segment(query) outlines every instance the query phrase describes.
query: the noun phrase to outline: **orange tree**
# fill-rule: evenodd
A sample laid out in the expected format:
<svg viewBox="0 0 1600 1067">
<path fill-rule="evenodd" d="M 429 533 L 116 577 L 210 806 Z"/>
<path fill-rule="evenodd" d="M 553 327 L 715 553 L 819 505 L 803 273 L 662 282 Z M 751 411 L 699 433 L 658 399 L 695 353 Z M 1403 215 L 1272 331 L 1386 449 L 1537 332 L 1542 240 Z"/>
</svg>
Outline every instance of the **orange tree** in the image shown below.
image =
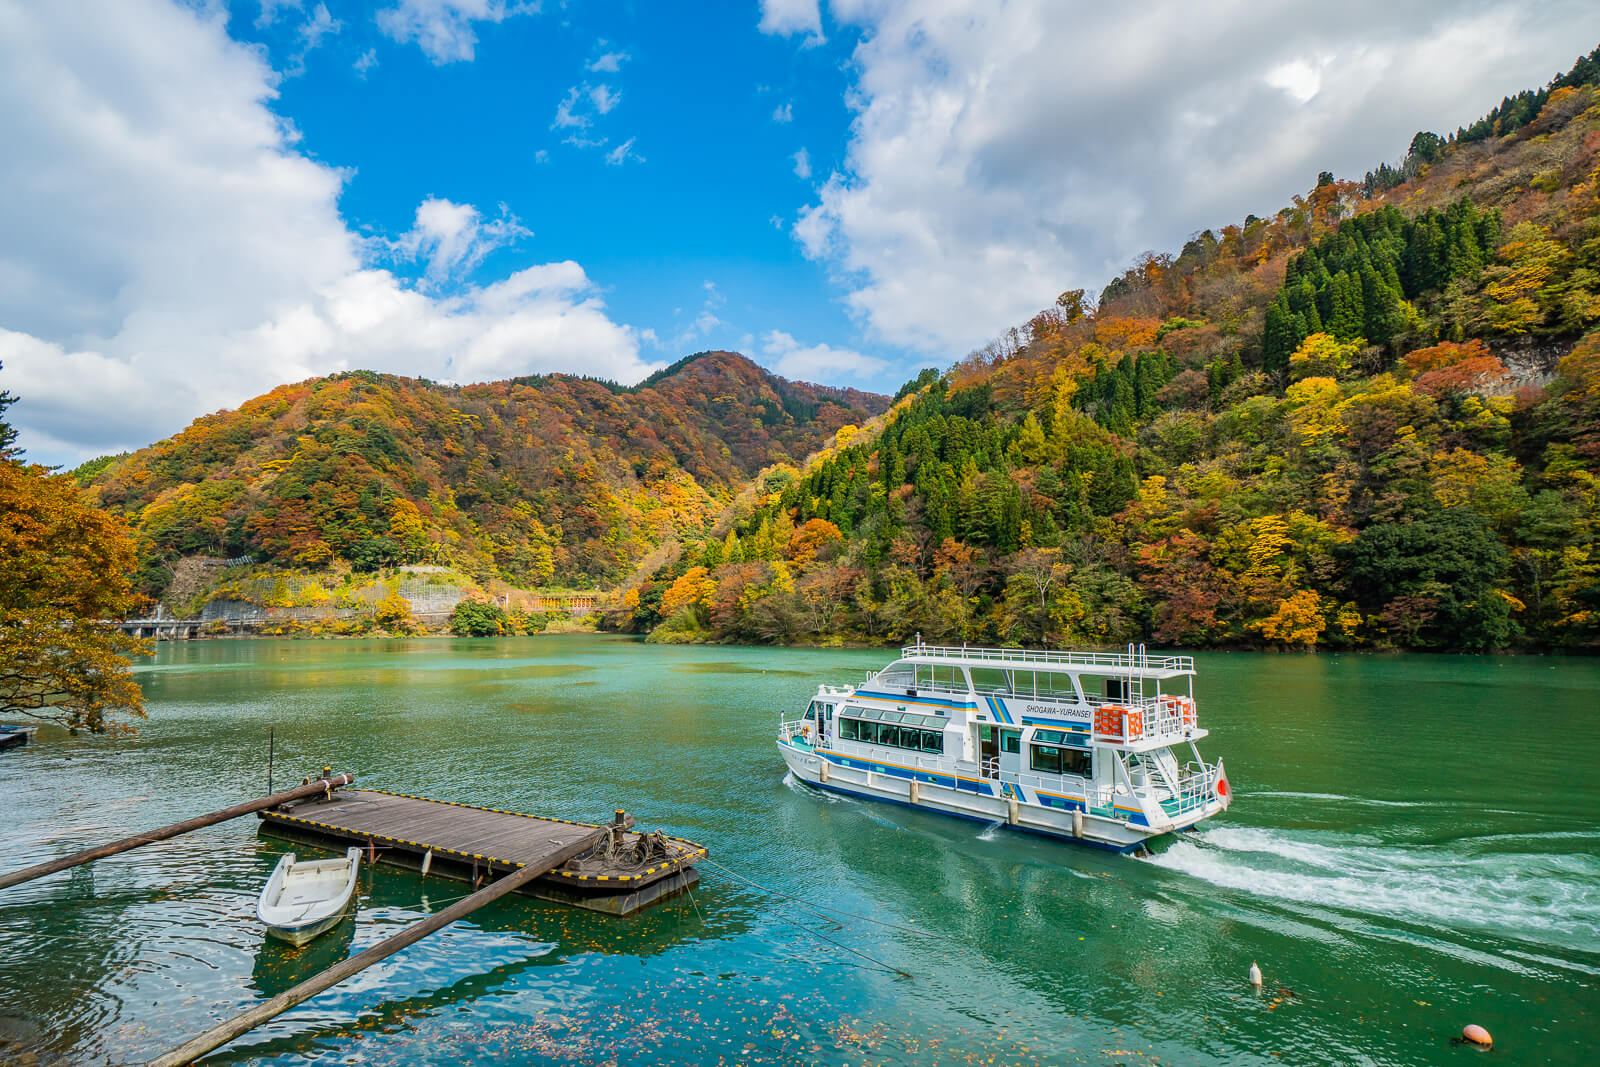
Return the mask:
<svg viewBox="0 0 1600 1067">
<path fill-rule="evenodd" d="M 122 521 L 87 503 L 70 477 L 0 456 L 0 714 L 20 714 L 91 732 L 132 733 L 131 720 L 145 717 L 141 691 L 130 673 L 128 656 L 149 652 L 146 643 L 128 636 L 104 621 L 125 617 L 135 604 L 130 582 L 135 556 L 133 539 Z"/>
</svg>

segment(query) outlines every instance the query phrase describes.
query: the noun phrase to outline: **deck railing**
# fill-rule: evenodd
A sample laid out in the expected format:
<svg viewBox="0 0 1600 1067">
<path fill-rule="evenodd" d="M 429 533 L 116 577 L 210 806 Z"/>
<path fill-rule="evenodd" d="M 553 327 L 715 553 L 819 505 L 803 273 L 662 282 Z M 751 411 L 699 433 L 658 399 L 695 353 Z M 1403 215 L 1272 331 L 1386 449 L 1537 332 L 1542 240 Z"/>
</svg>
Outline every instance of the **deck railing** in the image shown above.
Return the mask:
<svg viewBox="0 0 1600 1067">
<path fill-rule="evenodd" d="M 1169 816 L 1178 817 L 1201 809 L 1216 799 L 1216 788 L 1219 765 L 1191 762 L 1185 764 L 1180 773 L 1177 793 L 1160 804 Z"/>
<path fill-rule="evenodd" d="M 1099 669 L 1119 673 L 1139 673 L 1147 671 L 1194 671 L 1193 656 L 1165 655 L 1152 656 L 1138 651 L 1112 653 L 919 645 L 901 647 L 901 658 L 993 662 L 1010 662 Z"/>
</svg>

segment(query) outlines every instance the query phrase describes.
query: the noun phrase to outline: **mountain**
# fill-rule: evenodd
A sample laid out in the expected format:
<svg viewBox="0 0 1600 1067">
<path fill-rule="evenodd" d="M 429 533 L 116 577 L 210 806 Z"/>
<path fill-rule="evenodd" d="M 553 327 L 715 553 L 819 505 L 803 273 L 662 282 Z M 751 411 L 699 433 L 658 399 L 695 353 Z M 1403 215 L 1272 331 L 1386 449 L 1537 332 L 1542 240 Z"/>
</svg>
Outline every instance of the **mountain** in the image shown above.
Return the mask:
<svg viewBox="0 0 1600 1067">
<path fill-rule="evenodd" d="M 1351 182 L 1327 174 L 1276 214 L 1197 233 L 1176 255 L 1147 254 L 1095 298 L 1077 290 L 979 352 L 908 385 L 879 429 L 842 443 L 768 489 L 621 599 L 609 622 L 668 640 L 936 640 L 992 643 L 1462 649 L 1600 647 L 1600 61 L 1600 48 L 1547 86 L 1513 96 L 1455 135 L 1419 132 L 1404 159 Z"/>
<path fill-rule="evenodd" d="M 888 399 L 867 393 L 785 381 L 734 352 L 705 352 L 680 361 L 633 388 L 563 374 L 459 387 L 359 371 L 285 385 L 238 407 L 198 419 L 179 434 L 131 454 L 92 462 L 77 472 L 100 504 L 133 520 L 141 550 L 140 585 L 152 596 L 166 591 L 175 562 L 185 557 L 250 557 L 260 565 L 311 572 L 373 571 L 408 564 L 445 565 L 480 581 L 498 579 L 520 585 L 600 586 L 620 580 L 650 550 L 667 539 L 698 533 L 748 479 L 770 464 L 798 461 L 838 432 L 883 410 Z"/>
</svg>

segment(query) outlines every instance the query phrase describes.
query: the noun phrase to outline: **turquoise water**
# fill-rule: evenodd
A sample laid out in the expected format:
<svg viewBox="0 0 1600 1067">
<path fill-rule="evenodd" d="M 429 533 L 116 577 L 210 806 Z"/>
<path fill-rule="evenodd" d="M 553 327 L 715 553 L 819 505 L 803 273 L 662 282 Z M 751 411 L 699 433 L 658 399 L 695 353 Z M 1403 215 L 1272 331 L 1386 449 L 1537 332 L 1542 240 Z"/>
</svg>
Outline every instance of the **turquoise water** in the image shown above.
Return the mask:
<svg viewBox="0 0 1600 1067">
<path fill-rule="evenodd" d="M 140 673 L 152 716 L 133 742 L 52 735 L 0 758 L 5 870 L 234 802 L 265 790 L 267 728 L 276 730 L 279 783 L 325 764 L 357 772 L 364 784 L 578 819 L 601 820 L 615 807 L 712 848 L 697 891 L 622 921 L 523 898 L 502 901 L 303 1005 L 213 1057 L 217 1062 L 326 1063 L 1451 1063 L 1480 1054 L 1450 1041 L 1467 1021 L 1489 1028 L 1501 1063 L 1590 1063 L 1600 1034 L 1600 662 L 1534 658 L 1201 656 L 1199 691 L 1207 757 L 1223 755 L 1238 796 L 1229 814 L 1143 858 L 1107 854 L 906 809 L 816 793 L 787 781 L 770 737 L 780 711 L 796 712 L 818 681 L 850 682 L 888 658 L 875 651 L 655 647 L 610 637 L 557 636 L 483 641 L 168 643 Z M 384 868 L 363 873 L 357 916 L 301 951 L 263 940 L 253 900 L 284 848 L 243 819 L 0 893 L 0 1061 L 27 1049 L 44 1060 L 134 1062 L 170 1047 L 457 898 L 458 884 Z M 1244 979 L 1252 958 L 1267 975 L 1260 995 Z"/>
</svg>

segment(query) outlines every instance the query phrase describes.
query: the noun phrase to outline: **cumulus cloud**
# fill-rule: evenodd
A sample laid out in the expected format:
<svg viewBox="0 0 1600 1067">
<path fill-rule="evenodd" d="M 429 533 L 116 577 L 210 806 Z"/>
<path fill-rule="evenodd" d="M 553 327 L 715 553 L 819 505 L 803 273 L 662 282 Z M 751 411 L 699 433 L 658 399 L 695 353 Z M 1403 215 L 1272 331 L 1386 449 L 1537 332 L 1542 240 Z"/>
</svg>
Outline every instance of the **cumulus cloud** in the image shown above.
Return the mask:
<svg viewBox="0 0 1600 1067">
<path fill-rule="evenodd" d="M 497 24 L 510 17 L 538 12 L 538 2 L 507 2 L 503 0 L 399 0 L 394 6 L 380 10 L 376 16 L 378 26 L 386 36 L 400 43 L 415 42 L 435 65 L 473 60 L 478 39 L 474 26 L 478 22 Z"/>
<path fill-rule="evenodd" d="M 1301 4 L 1200 5 L 1164 0 L 1148 4 L 1091 6 L 1035 0 L 998 4 L 965 0 L 832 0 L 829 14 L 864 31 L 853 55 L 855 117 L 843 167 L 829 177 L 792 228 L 807 254 L 833 267 L 852 308 L 876 339 L 950 356 L 981 343 L 1076 285 L 1096 289 L 1145 249 L 1177 248 L 1193 231 L 1276 210 L 1324 169 L 1355 178 L 1382 160 L 1397 158 L 1416 129 L 1452 129 L 1482 113 L 1507 92 L 1542 83 L 1600 38 L 1600 7 L 1577 0 L 1477 0 L 1467 3 L 1350 0 L 1335 21 L 1308 18 Z M 761 26 L 770 32 L 812 32 L 814 6 L 767 3 Z"/>
<path fill-rule="evenodd" d="M 533 235 L 502 205 L 500 218 L 486 222 L 477 208 L 471 205 L 454 203 L 446 199 L 429 197 L 417 207 L 413 228 L 389 245 L 394 252 L 425 263 L 425 277 L 435 285 L 459 280 L 471 274 L 492 251 Z"/>
<path fill-rule="evenodd" d="M 780 330 L 771 330 L 762 337 L 760 352 L 764 362 L 778 374 L 791 379 L 817 381 L 826 378 L 846 377 L 860 379 L 875 377 L 888 369 L 888 364 L 883 360 L 848 349 L 821 344 L 805 345 L 790 334 Z"/>
<path fill-rule="evenodd" d="M 375 48 L 369 48 L 356 59 L 352 65 L 357 74 L 364 79 L 374 69 L 379 65 L 379 59 Z"/>
<path fill-rule="evenodd" d="M 81 5 L 16 5 L 4 13 L 7 31 L 0 39 L 0 181 L 0 359 L 5 387 L 23 397 L 12 412 L 33 458 L 58 462 L 140 445 L 177 430 L 196 415 L 236 403 L 283 382 L 355 367 L 465 381 L 568 369 L 633 381 L 654 369 L 640 357 L 638 331 L 610 319 L 596 286 L 577 262 L 542 263 L 488 284 L 447 284 L 526 231 L 508 212 L 488 220 L 472 206 L 432 197 L 419 208 L 410 231 L 387 245 L 422 262 L 429 285 L 413 286 L 373 260 L 375 242 L 354 232 L 337 210 L 345 174 L 297 152 L 292 131 L 268 109 L 276 79 L 259 52 L 229 40 L 224 18 L 160 0 L 105 0 L 86 16 Z"/>
<path fill-rule="evenodd" d="M 793 121 L 793 108 L 792 103 L 786 102 L 774 108 L 771 117 L 774 122 L 782 124 L 786 124 Z"/>
<path fill-rule="evenodd" d="M 813 174 L 808 151 L 803 147 L 791 156 L 795 176 L 803 180 L 809 179 Z"/>
<path fill-rule="evenodd" d="M 806 35 L 811 41 L 820 43 L 822 39 L 820 0 L 761 0 L 761 15 L 758 27 L 761 32 L 769 35 L 786 36 L 800 34 Z"/>
</svg>

